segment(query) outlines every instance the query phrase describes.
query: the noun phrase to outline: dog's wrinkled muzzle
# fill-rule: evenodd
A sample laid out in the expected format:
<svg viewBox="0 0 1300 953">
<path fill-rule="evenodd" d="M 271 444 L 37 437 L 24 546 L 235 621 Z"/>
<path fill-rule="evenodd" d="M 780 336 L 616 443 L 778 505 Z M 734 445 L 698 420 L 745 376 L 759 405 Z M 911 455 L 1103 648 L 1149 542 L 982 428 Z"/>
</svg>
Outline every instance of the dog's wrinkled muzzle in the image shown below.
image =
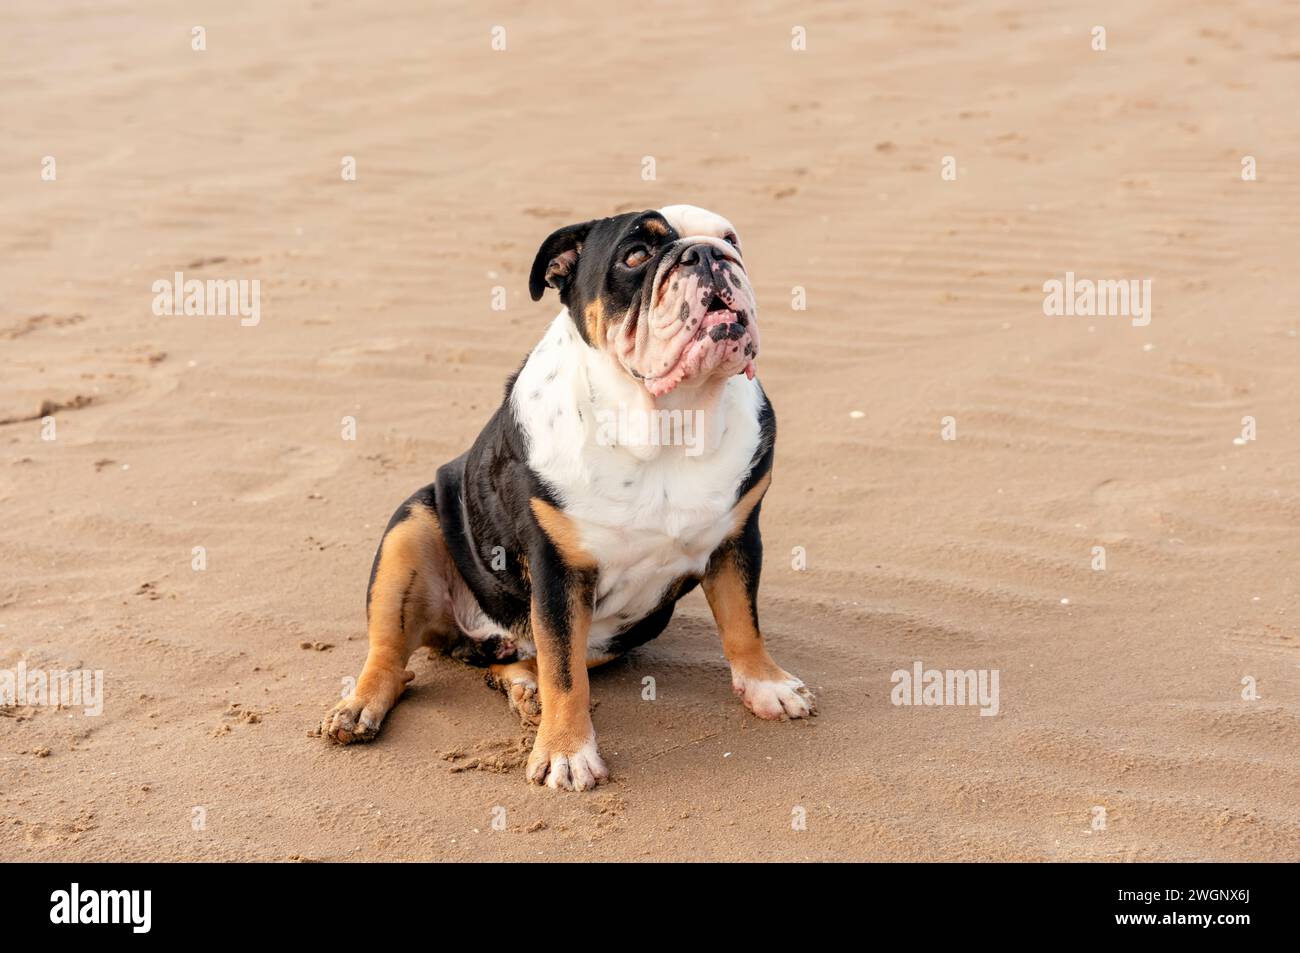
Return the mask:
<svg viewBox="0 0 1300 953">
<path fill-rule="evenodd" d="M 663 256 L 652 279 L 647 279 L 640 298 L 612 333 L 615 354 L 630 374 L 642 380 L 653 397 L 665 395 L 684 381 L 744 373 L 753 378 L 758 346 L 755 296 L 737 250 L 721 239 L 687 239 L 673 245 Z"/>
</svg>

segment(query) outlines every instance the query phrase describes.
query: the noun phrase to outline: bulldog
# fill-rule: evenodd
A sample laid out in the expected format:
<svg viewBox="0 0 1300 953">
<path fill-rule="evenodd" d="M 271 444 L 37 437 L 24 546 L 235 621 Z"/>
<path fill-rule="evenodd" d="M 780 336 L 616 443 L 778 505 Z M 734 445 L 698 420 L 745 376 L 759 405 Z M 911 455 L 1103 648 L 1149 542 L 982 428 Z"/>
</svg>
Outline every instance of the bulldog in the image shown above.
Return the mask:
<svg viewBox="0 0 1300 953">
<path fill-rule="evenodd" d="M 759 627 L 756 605 L 762 558 L 759 515 L 773 465 L 776 417 L 754 371 L 759 349 L 756 302 L 735 228 L 719 214 L 681 204 L 561 227 L 543 241 L 530 270 L 529 289 L 534 302 L 553 288 L 564 306 L 508 384 L 503 401 L 467 453 L 439 468 L 435 480 L 401 504 L 383 534 L 370 574 L 367 601 L 369 651 L 354 690 L 326 715 L 320 733 L 337 744 L 371 740 L 414 674 L 405 667 L 412 652 L 423 645 L 486 668 L 488 683 L 506 693 L 510 709 L 537 732 L 526 770 L 528 781 L 569 790 L 588 790 L 608 778 L 590 716 L 588 669 L 609 662 L 660 634 L 681 598 L 701 584 L 719 631 L 734 690 L 749 710 L 762 719 L 804 718 L 814 713 L 814 698 L 803 683 L 771 659 Z"/>
</svg>

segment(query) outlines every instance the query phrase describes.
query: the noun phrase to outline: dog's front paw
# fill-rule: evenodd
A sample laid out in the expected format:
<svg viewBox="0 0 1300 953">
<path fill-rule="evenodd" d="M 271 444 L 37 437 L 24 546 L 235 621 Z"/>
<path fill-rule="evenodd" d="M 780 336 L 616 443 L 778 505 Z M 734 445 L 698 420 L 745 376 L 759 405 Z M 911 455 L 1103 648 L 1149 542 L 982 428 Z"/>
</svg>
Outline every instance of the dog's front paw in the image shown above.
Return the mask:
<svg viewBox="0 0 1300 953">
<path fill-rule="evenodd" d="M 746 707 L 758 717 L 769 720 L 783 720 L 809 717 L 816 713 L 815 698 L 800 679 L 783 671 L 774 677 L 765 678 L 749 677 L 733 670 L 733 689 L 742 699 Z"/>
<path fill-rule="evenodd" d="M 530 782 L 544 784 L 553 789 L 576 790 L 581 791 L 591 789 L 609 778 L 609 771 L 598 752 L 594 737 L 566 752 L 564 745 L 553 745 L 544 740 L 544 735 L 539 733 L 527 765 L 527 777 Z"/>
</svg>

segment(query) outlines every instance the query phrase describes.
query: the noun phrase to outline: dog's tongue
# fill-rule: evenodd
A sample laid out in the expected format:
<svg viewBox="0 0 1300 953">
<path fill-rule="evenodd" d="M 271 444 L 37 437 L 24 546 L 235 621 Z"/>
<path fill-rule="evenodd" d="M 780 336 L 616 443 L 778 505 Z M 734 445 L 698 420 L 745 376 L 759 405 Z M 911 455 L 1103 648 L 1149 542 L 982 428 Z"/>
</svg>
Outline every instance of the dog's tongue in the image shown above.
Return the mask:
<svg viewBox="0 0 1300 953">
<path fill-rule="evenodd" d="M 747 378 L 752 381 L 755 378 L 756 370 L 754 362 L 750 361 L 746 365 L 743 371 Z"/>
</svg>

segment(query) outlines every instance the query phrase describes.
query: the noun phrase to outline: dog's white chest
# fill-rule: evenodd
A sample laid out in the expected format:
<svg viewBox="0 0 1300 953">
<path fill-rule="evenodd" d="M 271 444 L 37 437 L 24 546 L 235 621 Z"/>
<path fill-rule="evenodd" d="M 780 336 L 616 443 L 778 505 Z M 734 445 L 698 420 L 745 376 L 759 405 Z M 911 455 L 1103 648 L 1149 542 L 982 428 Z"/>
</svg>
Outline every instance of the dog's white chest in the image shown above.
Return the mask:
<svg viewBox="0 0 1300 953">
<path fill-rule="evenodd" d="M 661 602 L 668 587 L 682 577 L 702 575 L 714 550 L 737 529 L 733 512 L 740 486 L 750 470 L 761 439 L 759 411 L 764 399 L 757 383 L 739 375 L 727 381 L 702 435 L 688 425 L 667 431 L 683 436 L 685 443 L 631 449 L 608 439 L 619 412 L 631 413 L 631 401 L 607 400 L 591 404 L 592 393 L 606 394 L 620 382 L 597 378 L 601 369 L 592 366 L 562 313 L 521 370 L 513 391 L 514 412 L 529 443 L 528 465 L 553 489 L 599 570 L 590 642 L 591 647 L 651 613 Z M 639 385 L 628 381 L 633 394 Z"/>
<path fill-rule="evenodd" d="M 565 497 L 566 512 L 577 526 L 585 549 L 593 555 L 599 568 L 592 631 L 592 642 L 650 614 L 660 603 L 668 587 L 682 577 L 702 575 L 713 552 L 735 529 L 733 511 L 737 488 L 748 470 L 749 457 L 737 466 L 666 460 L 662 466 L 641 464 L 639 474 L 613 472 L 614 484 L 607 493 L 590 487 L 570 487 Z"/>
</svg>

